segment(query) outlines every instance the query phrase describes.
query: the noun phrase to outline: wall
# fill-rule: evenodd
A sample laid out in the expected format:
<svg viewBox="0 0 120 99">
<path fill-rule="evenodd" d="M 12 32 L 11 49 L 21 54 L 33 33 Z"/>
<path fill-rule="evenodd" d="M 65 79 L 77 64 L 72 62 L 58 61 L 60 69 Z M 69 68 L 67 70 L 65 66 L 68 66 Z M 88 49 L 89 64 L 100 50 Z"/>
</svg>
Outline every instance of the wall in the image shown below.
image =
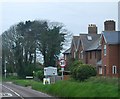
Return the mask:
<svg viewBox="0 0 120 99">
<path fill-rule="evenodd" d="M 117 70 L 118 70 L 119 62 L 119 53 L 118 55 L 119 50 L 119 46 L 117 45 L 108 45 L 108 51 L 107 49 L 108 53 L 108 58 L 107 62 L 108 60 L 109 72 L 109 76 L 118 76 L 118 72 L 117 74 L 113 74 L 112 71 L 112 67 L 113 65 L 117 66 Z"/>
<path fill-rule="evenodd" d="M 101 51 L 94 50 L 96 51 L 91 51 L 87 52 L 88 56 L 87 57 L 87 64 L 91 64 L 92 66 L 96 67 L 96 64 L 99 60 L 100 62 L 101 56 Z M 91 54 L 91 59 L 90 56 L 90 52 Z"/>
</svg>

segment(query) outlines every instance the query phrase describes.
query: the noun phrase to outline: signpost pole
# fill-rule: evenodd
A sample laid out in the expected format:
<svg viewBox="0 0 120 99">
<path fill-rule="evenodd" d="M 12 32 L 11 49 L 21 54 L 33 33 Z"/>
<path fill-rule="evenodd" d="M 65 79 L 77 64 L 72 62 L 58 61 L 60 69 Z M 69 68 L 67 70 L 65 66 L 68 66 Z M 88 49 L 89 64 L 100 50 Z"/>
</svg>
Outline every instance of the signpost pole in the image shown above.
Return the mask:
<svg viewBox="0 0 120 99">
<path fill-rule="evenodd" d="M 5 80 L 6 78 L 6 59 L 5 61 L 5 65 L 4 69 L 5 75 Z"/>
<path fill-rule="evenodd" d="M 62 80 L 64 80 L 64 68 L 66 65 L 66 61 L 63 59 L 62 58 L 59 62 L 59 64 L 61 67 L 62 76 Z"/>
<path fill-rule="evenodd" d="M 62 74 L 62 80 L 64 80 L 64 74 L 63 71 L 64 73 L 64 68 L 61 68 Z"/>
</svg>

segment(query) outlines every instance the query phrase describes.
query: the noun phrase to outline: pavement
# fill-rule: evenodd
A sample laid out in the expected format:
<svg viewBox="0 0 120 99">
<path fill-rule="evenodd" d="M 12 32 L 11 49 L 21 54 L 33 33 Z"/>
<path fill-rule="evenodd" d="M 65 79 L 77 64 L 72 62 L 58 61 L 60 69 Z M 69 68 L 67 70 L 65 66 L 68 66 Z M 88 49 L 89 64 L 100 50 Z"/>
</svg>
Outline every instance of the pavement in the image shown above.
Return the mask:
<svg viewBox="0 0 120 99">
<path fill-rule="evenodd" d="M 53 98 L 51 99 L 56 99 L 56 98 L 47 94 L 37 91 L 36 91 L 32 89 L 30 88 L 32 87 L 24 87 L 17 85 L 16 85 L 11 82 L 5 82 L 1 84 L 0 85 L 0 89 L 2 86 L 2 92 L 0 92 L 0 97 L 3 99 L 43 99 L 41 98 L 45 99 L 46 97 L 46 99 Z"/>
</svg>

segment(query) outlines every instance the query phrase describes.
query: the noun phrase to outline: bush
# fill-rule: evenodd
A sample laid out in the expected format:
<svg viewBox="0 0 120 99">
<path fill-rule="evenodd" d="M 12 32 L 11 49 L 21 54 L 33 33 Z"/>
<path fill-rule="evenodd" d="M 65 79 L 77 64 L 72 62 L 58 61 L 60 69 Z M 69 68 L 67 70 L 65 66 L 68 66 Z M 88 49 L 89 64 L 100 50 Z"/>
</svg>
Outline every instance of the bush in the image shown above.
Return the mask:
<svg viewBox="0 0 120 99">
<path fill-rule="evenodd" d="M 34 77 L 38 79 L 43 80 L 44 76 L 43 70 L 40 70 L 34 73 Z"/>
<path fill-rule="evenodd" d="M 87 79 L 92 76 L 96 76 L 97 73 L 94 67 L 90 66 L 92 65 L 83 64 L 79 63 L 81 64 L 77 64 L 76 66 L 72 65 L 74 66 L 72 72 L 71 70 L 72 74 L 72 77 L 77 80 L 84 81 L 86 79 Z"/>
</svg>

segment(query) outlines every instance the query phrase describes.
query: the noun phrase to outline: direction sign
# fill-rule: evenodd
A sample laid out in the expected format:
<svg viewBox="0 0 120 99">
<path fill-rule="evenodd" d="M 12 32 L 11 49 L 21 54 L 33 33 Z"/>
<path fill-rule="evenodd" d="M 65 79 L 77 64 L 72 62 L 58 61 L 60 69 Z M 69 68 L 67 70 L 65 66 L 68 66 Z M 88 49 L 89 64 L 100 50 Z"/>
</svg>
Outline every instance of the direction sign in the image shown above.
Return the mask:
<svg viewBox="0 0 120 99">
<path fill-rule="evenodd" d="M 63 59 L 62 58 L 59 62 L 59 64 L 63 69 L 66 65 L 66 61 Z"/>
</svg>

